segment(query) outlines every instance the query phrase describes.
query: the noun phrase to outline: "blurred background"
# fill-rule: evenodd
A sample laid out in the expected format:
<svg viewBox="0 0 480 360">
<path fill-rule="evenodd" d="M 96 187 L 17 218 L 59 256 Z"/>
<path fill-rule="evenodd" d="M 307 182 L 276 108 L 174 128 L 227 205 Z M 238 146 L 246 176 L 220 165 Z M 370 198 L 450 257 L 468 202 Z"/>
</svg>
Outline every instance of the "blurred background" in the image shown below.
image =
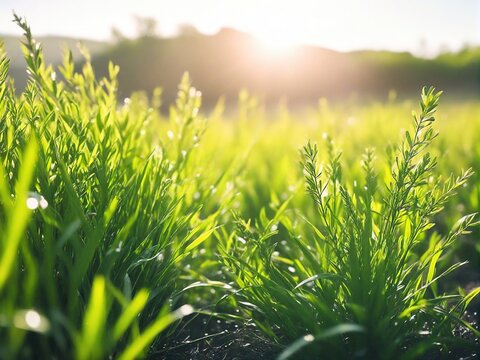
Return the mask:
<svg viewBox="0 0 480 360">
<path fill-rule="evenodd" d="M 183 72 L 188 71 L 195 86 L 202 90 L 204 106 L 211 108 L 222 96 L 227 103 L 236 102 L 240 90 L 246 88 L 269 104 L 288 99 L 289 107 L 315 102 L 322 97 L 332 100 L 357 99 L 361 100 L 384 99 L 389 97 L 408 98 L 416 96 L 423 85 L 433 85 L 445 91 L 445 99 L 475 98 L 480 95 L 480 2 L 475 0 L 425 0 L 419 1 L 363 0 L 317 1 L 311 0 L 281 1 L 265 0 L 261 1 L 181 0 L 173 2 L 147 0 L 85 1 L 79 2 L 55 0 L 1 0 L 0 5 L 0 33 L 11 61 L 11 72 L 20 91 L 27 80 L 19 39 L 22 33 L 12 22 L 12 10 L 27 19 L 35 36 L 43 45 L 47 62 L 54 64 L 61 62 L 63 48 L 70 47 L 79 66 L 83 60 L 77 45 L 80 41 L 90 52 L 97 75 L 106 75 L 109 59 L 120 66 L 120 96 L 128 96 L 132 91 L 143 90 L 151 93 L 156 86 L 163 87 L 163 99 L 167 104 L 174 99 L 178 83 Z"/>
</svg>

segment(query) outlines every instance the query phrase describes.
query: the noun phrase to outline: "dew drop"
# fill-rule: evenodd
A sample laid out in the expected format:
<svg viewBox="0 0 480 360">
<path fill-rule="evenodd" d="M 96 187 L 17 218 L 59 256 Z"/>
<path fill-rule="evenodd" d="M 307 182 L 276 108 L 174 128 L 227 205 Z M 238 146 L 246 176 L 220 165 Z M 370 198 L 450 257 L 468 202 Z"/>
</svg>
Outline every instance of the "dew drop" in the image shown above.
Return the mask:
<svg viewBox="0 0 480 360">
<path fill-rule="evenodd" d="M 310 334 L 306 335 L 305 335 L 303 339 L 305 340 L 303 341 L 310 342 L 314 341 L 314 336 Z"/>
<path fill-rule="evenodd" d="M 28 197 L 26 201 L 26 205 L 28 209 L 33 210 L 34 210 L 40 207 L 42 209 L 46 209 L 48 206 L 48 201 L 41 195 L 35 192 L 29 192 Z"/>
<path fill-rule="evenodd" d="M 33 310 L 30 310 L 25 313 L 25 321 L 27 325 L 28 326 L 33 329 L 37 329 L 40 327 L 41 323 L 41 318 L 38 312 L 37 312 Z"/>
<path fill-rule="evenodd" d="M 48 203 L 46 199 L 42 196 L 40 200 L 39 204 L 42 209 L 46 209 L 48 207 Z"/>
<path fill-rule="evenodd" d="M 192 306 L 190 305 L 184 305 L 177 310 L 182 316 L 186 316 L 191 314 L 194 310 Z"/>
<path fill-rule="evenodd" d="M 246 240 L 243 238 L 239 236 L 238 235 L 237 239 L 240 243 L 245 244 L 246 244 Z"/>
<path fill-rule="evenodd" d="M 50 326 L 48 319 L 43 316 L 33 309 L 23 310 L 17 312 L 14 317 L 13 320 L 14 325 L 18 328 L 38 332 L 44 332 L 48 331 Z"/>
<path fill-rule="evenodd" d="M 37 199 L 34 197 L 28 197 L 26 201 L 26 205 L 28 209 L 33 210 L 37 209 L 39 207 L 39 203 Z"/>
</svg>

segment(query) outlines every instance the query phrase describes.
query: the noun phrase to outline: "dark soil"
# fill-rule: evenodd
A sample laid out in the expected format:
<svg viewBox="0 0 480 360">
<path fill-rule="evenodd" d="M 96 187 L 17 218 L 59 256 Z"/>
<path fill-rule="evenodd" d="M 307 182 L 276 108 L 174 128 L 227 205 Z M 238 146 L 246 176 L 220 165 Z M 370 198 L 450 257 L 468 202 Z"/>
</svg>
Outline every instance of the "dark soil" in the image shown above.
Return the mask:
<svg viewBox="0 0 480 360">
<path fill-rule="evenodd" d="M 203 315 L 195 315 L 186 320 L 177 328 L 173 337 L 175 339 L 173 343 L 169 343 L 168 349 L 161 350 L 151 354 L 150 359 L 159 360 L 275 360 L 281 352 L 284 347 L 274 343 L 253 325 L 242 325 L 231 321 L 221 320 Z M 464 328 L 459 328 L 456 332 L 456 336 L 477 343 L 478 349 L 470 348 L 455 348 L 447 352 L 435 350 L 428 352 L 419 360 L 473 360 L 480 359 L 480 346 L 479 339 L 475 339 L 470 331 Z M 466 315 L 465 319 L 472 324 L 477 324 L 479 319 L 477 313 L 471 313 Z M 336 359 L 333 355 L 331 359 Z"/>
<path fill-rule="evenodd" d="M 256 360 L 275 360 L 282 348 L 268 339 L 253 325 L 243 325 L 228 321 L 198 315 L 188 320 L 175 336 L 175 340 L 173 344 L 169 344 L 169 349 L 155 353 L 151 358 L 157 360 Z"/>
</svg>

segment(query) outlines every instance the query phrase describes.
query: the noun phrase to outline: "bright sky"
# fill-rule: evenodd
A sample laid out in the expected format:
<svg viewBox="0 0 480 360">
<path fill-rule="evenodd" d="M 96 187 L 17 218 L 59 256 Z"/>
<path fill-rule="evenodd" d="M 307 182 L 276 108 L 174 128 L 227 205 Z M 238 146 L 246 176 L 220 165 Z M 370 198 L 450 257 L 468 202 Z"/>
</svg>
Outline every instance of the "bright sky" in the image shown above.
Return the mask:
<svg viewBox="0 0 480 360">
<path fill-rule="evenodd" d="M 160 34 L 168 36 L 174 34 L 180 24 L 192 24 L 203 32 L 212 33 L 223 27 L 232 27 L 253 34 L 274 45 L 280 41 L 287 43 L 304 43 L 324 46 L 338 50 L 371 49 L 407 50 L 419 53 L 434 54 L 443 45 L 454 51 L 467 43 L 476 45 L 480 44 L 480 0 L 262 0 L 80 0 L 0 0 L 0 33 L 21 34 L 11 22 L 12 10 L 26 17 L 35 35 L 53 34 L 96 39 L 109 39 L 113 25 L 127 36 L 135 35 L 135 22 L 132 15 L 153 17 L 158 20 Z"/>
</svg>

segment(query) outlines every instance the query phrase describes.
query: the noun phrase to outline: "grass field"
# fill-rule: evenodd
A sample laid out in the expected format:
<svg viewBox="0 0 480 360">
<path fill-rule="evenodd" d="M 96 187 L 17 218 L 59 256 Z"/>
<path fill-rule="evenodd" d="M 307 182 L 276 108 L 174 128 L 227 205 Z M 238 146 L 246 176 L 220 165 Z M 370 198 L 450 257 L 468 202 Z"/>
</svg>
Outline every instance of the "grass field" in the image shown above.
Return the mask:
<svg viewBox="0 0 480 360">
<path fill-rule="evenodd" d="M 132 359 L 137 358 L 215 358 L 423 359 L 456 358 L 477 353 L 479 334 L 477 323 L 480 263 L 479 230 L 476 215 L 480 200 L 480 101 L 442 103 L 441 94 L 432 88 L 419 89 L 419 101 L 397 101 L 393 94 L 388 101 L 371 103 L 331 103 L 324 98 L 307 108 L 290 111 L 285 103 L 268 109 L 246 91 L 240 93 L 237 109 L 224 109 L 221 101 L 209 114 L 201 111 L 201 92 L 192 87 L 187 75 L 181 80 L 176 103 L 171 105 L 168 116 L 160 113 L 161 90 L 149 97 L 141 92 L 120 100 L 117 95 L 119 67 L 109 65 L 109 78 L 97 79 L 89 62 L 78 72 L 68 52 L 60 70 L 47 65 L 24 20 L 15 19 L 25 32 L 25 57 L 30 81 L 19 97 L 8 75 L 9 62 L 3 55 L 0 66 L 0 358 Z"/>
</svg>

